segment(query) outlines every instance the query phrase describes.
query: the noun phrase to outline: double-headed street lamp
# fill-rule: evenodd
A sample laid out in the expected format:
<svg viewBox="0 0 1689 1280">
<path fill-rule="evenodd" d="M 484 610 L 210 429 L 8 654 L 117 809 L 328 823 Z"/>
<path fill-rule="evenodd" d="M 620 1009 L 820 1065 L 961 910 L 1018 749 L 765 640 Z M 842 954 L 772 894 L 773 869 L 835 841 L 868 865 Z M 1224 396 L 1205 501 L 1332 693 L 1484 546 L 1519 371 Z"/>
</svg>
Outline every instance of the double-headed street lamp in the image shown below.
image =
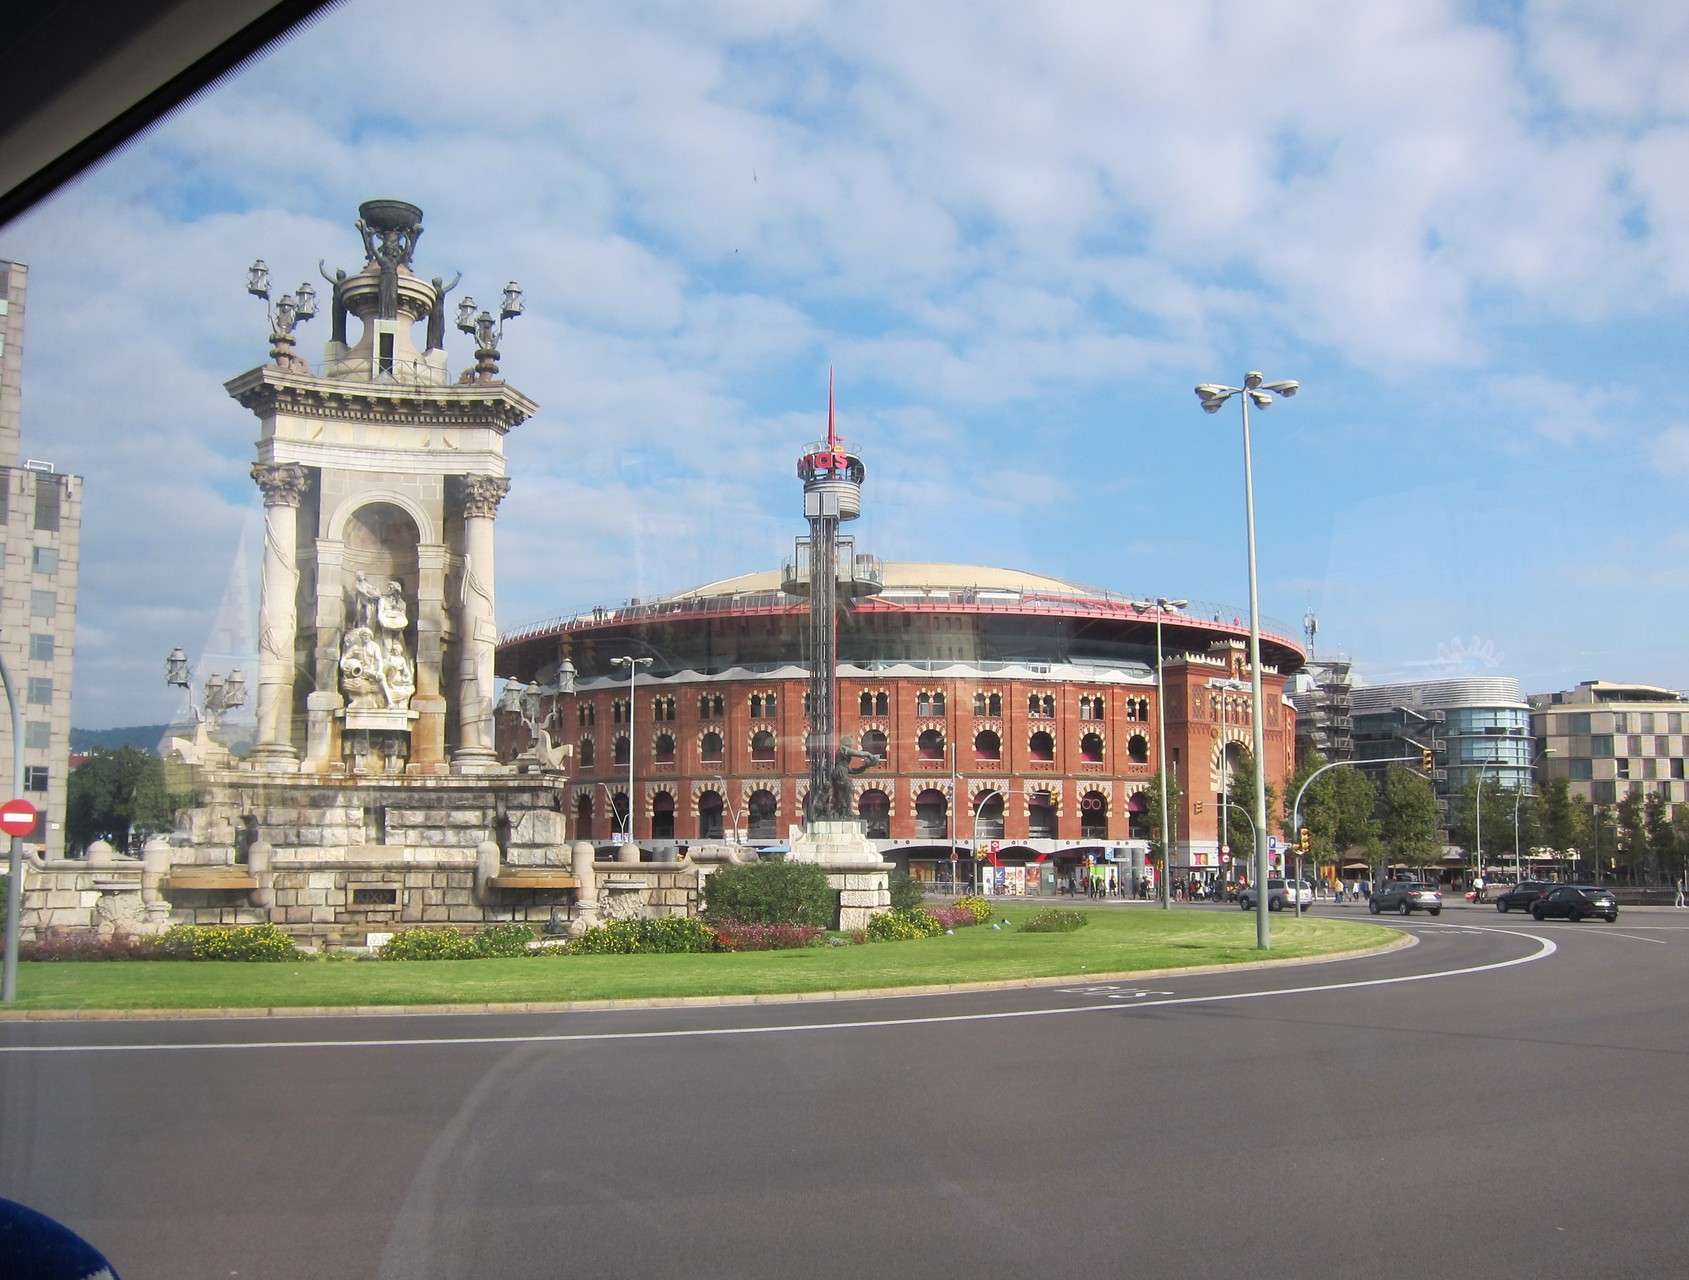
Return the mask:
<svg viewBox="0 0 1689 1280">
<path fill-rule="evenodd" d="M 1524 785 L 1516 789 L 1514 822 L 1515 828 L 1515 867 L 1516 883 L 1523 883 L 1520 832 L 1520 803 L 1524 794 Z M 1534 784 L 1536 767 L 1545 757 L 1554 754 L 1552 748 L 1545 748 L 1533 757 L 1530 767 L 1531 773 L 1530 782 Z"/>
<path fill-rule="evenodd" d="M 649 665 L 655 660 L 651 657 L 618 656 L 611 659 L 612 666 L 627 666 L 630 685 L 627 722 L 628 740 L 628 789 L 626 823 L 626 840 L 631 843 L 634 838 L 635 772 L 636 739 L 634 729 L 636 696 L 635 687 L 638 667 Z"/>
<path fill-rule="evenodd" d="M 1169 805 L 1165 740 L 1162 628 L 1163 612 L 1169 608 L 1182 609 L 1188 605 L 1188 600 L 1157 597 L 1151 600 L 1129 602 L 1139 614 L 1155 609 L 1156 647 L 1157 739 L 1161 837 L 1163 861 L 1160 889 L 1161 906 L 1170 910 L 1172 857 L 1169 827 Z"/>
<path fill-rule="evenodd" d="M 1255 768 L 1255 810 L 1254 814 L 1256 882 L 1262 887 L 1257 914 L 1257 946 L 1262 949 L 1270 949 L 1270 928 L 1265 887 L 1269 875 L 1265 837 L 1267 829 L 1265 748 L 1261 664 L 1251 440 L 1248 409 L 1252 401 L 1260 410 L 1270 406 L 1275 395 L 1287 398 L 1296 394 L 1300 384 L 1292 379 L 1266 383 L 1262 374 L 1253 370 L 1246 374 L 1242 388 L 1215 384 L 1199 384 L 1195 389 L 1205 413 L 1216 413 L 1232 396 L 1239 396 L 1242 409 L 1250 620 L 1249 652 Z"/>
</svg>

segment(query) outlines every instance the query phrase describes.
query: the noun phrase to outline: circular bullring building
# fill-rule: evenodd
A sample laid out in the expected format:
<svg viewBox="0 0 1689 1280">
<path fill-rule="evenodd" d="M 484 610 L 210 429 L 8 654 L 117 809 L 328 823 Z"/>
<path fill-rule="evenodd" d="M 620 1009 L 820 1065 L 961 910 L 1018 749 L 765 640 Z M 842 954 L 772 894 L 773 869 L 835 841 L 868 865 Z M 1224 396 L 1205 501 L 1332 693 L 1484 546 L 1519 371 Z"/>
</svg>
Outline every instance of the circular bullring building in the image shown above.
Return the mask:
<svg viewBox="0 0 1689 1280">
<path fill-rule="evenodd" d="M 1148 800 L 1158 767 L 1155 604 L 1031 572 L 962 565 L 888 562 L 878 566 L 880 589 L 840 610 L 837 636 L 838 732 L 885 759 L 854 778 L 854 807 L 882 856 L 926 880 L 1005 891 L 1050 892 L 1077 876 L 1105 877 L 1128 893 L 1143 883 L 1149 851 Z M 500 757 L 513 761 L 543 727 L 553 744 L 573 746 L 567 799 L 571 837 L 609 846 L 626 830 L 631 757 L 633 839 L 649 857 L 699 841 L 745 841 L 765 848 L 784 846 L 802 819 L 807 782 L 807 602 L 780 571 L 747 574 L 676 594 L 517 629 L 501 638 L 495 670 L 511 684 L 498 719 Z M 1194 605 L 1161 611 L 1167 764 L 1185 792 L 1174 813 L 1173 873 L 1208 878 L 1223 873 L 1219 813 L 1230 762 L 1252 750 L 1247 621 L 1226 610 Z M 1305 656 L 1280 626 L 1263 627 L 1266 776 L 1281 794 L 1293 761 L 1295 726 L 1285 682 Z"/>
</svg>

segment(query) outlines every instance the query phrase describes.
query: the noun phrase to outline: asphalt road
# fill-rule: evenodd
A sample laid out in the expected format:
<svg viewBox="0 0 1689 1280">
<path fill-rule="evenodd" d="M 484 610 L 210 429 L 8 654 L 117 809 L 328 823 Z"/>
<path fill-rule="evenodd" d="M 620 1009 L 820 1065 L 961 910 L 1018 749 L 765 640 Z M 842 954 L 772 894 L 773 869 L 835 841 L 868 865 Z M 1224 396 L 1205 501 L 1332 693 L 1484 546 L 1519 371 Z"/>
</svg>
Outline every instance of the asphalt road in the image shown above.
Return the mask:
<svg viewBox="0 0 1689 1280">
<path fill-rule="evenodd" d="M 155 1277 L 828 1277 L 1093 1275 L 1242 1277 L 1663 1276 L 1689 1273 L 1681 1178 L 1689 1165 L 1689 1127 L 1681 1118 L 1689 1043 L 1689 911 L 1630 909 L 1614 924 L 1545 922 L 1466 907 L 1402 922 L 1420 945 L 1369 959 L 1144 982 L 830 1003 L 540 1015 L 0 1024 L 0 1193 L 60 1218 L 105 1251 L 127 1280 Z"/>
</svg>

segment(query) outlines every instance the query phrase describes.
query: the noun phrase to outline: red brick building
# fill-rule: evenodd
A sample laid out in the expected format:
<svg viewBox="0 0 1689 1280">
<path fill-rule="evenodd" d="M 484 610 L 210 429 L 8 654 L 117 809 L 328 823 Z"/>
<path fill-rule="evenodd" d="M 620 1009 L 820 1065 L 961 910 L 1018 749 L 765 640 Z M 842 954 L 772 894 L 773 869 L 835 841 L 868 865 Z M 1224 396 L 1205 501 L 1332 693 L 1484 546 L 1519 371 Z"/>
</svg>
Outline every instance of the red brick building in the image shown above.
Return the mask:
<svg viewBox="0 0 1689 1280">
<path fill-rule="evenodd" d="M 1145 793 L 1157 773 L 1155 617 L 1127 597 L 1040 575 L 969 566 L 887 562 L 883 590 L 844 613 L 839 626 L 839 730 L 886 759 L 856 778 L 856 808 L 884 856 L 923 875 L 947 875 L 951 851 L 991 847 L 999 864 L 1061 872 L 1091 857 L 1141 868 L 1147 830 Z M 524 628 L 501 640 L 496 671 L 508 680 L 543 686 L 539 713 L 554 742 L 572 744 L 571 837 L 607 844 L 624 827 L 631 749 L 634 780 L 634 840 L 647 850 L 713 838 L 783 845 L 801 819 L 807 777 L 803 600 L 781 593 L 779 573 L 765 571 L 656 600 Z M 1186 788 L 1175 836 L 1175 869 L 1216 867 L 1222 754 L 1251 751 L 1247 624 L 1212 612 L 1169 611 L 1162 616 L 1169 770 Z M 1305 655 L 1283 634 L 1262 634 L 1267 778 L 1281 790 L 1293 763 L 1294 713 L 1283 691 Z M 499 719 L 500 755 L 510 760 L 528 745 L 521 718 L 506 711 Z M 652 658 L 636 672 L 630 747 L 628 668 L 612 658 Z"/>
</svg>

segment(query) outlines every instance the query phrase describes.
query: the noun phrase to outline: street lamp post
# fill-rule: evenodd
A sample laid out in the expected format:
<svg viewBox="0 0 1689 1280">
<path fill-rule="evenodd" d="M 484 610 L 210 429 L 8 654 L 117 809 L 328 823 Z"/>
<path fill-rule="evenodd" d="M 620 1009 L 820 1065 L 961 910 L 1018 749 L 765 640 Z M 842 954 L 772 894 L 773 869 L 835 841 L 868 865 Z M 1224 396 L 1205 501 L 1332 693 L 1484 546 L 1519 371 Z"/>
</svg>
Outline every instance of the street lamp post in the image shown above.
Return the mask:
<svg viewBox="0 0 1689 1280">
<path fill-rule="evenodd" d="M 712 779 L 720 783 L 722 788 L 721 795 L 733 824 L 733 843 L 737 844 L 742 843 L 739 837 L 739 823 L 737 807 L 731 803 L 729 784 L 722 775 L 712 775 Z"/>
<path fill-rule="evenodd" d="M 1162 909 L 1171 909 L 1171 850 L 1169 824 L 1169 807 L 1165 739 L 1162 628 L 1163 612 L 1169 608 L 1184 609 L 1189 601 L 1157 597 L 1150 601 L 1132 601 L 1132 607 L 1140 613 L 1155 609 L 1156 644 L 1157 732 L 1158 772 L 1160 798 L 1161 840 L 1163 859 L 1160 893 Z"/>
<path fill-rule="evenodd" d="M 1483 877 L 1483 856 L 1481 836 L 1482 792 L 1484 774 L 1493 764 L 1499 770 L 1505 762 L 1498 759 L 1481 762 L 1478 772 L 1475 800 L 1475 819 L 1473 900 L 1475 904 L 1479 899 L 1478 881 Z"/>
<path fill-rule="evenodd" d="M 1289 398 L 1299 391 L 1299 383 L 1293 379 L 1266 383 L 1261 372 L 1247 372 L 1242 388 L 1203 383 L 1195 388 L 1205 412 L 1216 413 L 1233 395 L 1241 398 L 1245 483 L 1250 623 L 1249 652 L 1255 768 L 1255 809 L 1254 813 L 1256 881 L 1264 888 L 1269 873 L 1265 837 L 1267 829 L 1265 748 L 1262 681 L 1260 659 L 1260 631 L 1251 444 L 1248 412 L 1251 401 L 1262 410 L 1270 406 L 1275 395 Z M 1257 944 L 1260 949 L 1271 948 L 1269 919 L 1264 891 L 1257 910 Z"/>
<path fill-rule="evenodd" d="M 627 666 L 630 688 L 628 707 L 628 800 L 626 820 L 626 840 L 631 843 L 634 839 L 635 785 L 635 768 L 636 742 L 634 729 L 635 719 L 635 686 L 638 667 L 650 665 L 655 659 L 648 657 L 617 656 L 611 659 L 612 666 Z"/>
</svg>

